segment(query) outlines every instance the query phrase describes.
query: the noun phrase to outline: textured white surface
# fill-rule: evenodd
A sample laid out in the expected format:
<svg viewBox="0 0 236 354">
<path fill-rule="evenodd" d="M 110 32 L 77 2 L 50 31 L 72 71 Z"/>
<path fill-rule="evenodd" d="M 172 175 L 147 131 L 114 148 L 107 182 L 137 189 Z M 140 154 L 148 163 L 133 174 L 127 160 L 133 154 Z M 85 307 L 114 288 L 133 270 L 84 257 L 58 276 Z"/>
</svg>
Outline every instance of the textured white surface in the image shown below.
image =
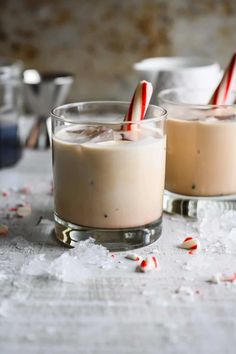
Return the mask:
<svg viewBox="0 0 236 354">
<path fill-rule="evenodd" d="M 32 194 L 25 197 L 31 202 L 33 213 L 28 219 L 11 218 L 6 220 L 6 206 L 10 207 L 19 202 L 23 197 L 16 193 L 10 193 L 9 197 L 0 196 L 1 221 L 8 224 L 10 231 L 8 236 L 2 236 L 0 240 L 0 354 L 23 353 L 94 353 L 98 354 L 113 353 L 192 353 L 235 353 L 236 309 L 235 305 L 236 285 L 229 283 L 211 284 L 206 281 L 217 273 L 232 273 L 236 268 L 235 251 L 226 253 L 224 249 L 204 246 L 198 253 L 190 256 L 186 250 L 179 249 L 177 245 L 189 234 L 199 236 L 194 224 L 180 218 L 165 216 L 162 238 L 152 246 L 135 251 L 143 257 L 153 251 L 160 263 L 160 270 L 147 274 L 135 273 L 136 263 L 124 258 L 125 253 L 116 255 L 123 263 L 123 267 L 102 268 L 91 264 L 92 275 L 77 284 L 71 284 L 53 279 L 22 274 L 20 270 L 29 258 L 41 254 L 53 258 L 65 252 L 52 237 L 38 233 L 36 223 L 39 217 L 52 218 L 52 198 L 49 194 L 51 176 L 49 152 L 27 152 L 21 162 L 16 168 L 0 171 L 0 189 L 17 188 L 26 185 L 32 189 Z M 203 245 L 209 241 L 200 240 Z"/>
</svg>

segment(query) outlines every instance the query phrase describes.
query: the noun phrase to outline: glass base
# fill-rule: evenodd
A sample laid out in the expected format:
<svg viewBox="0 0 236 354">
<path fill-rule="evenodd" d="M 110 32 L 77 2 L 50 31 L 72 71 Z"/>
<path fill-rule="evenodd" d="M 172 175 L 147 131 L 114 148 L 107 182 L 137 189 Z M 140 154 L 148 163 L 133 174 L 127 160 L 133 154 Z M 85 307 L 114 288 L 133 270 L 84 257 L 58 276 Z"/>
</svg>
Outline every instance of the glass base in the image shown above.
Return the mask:
<svg viewBox="0 0 236 354">
<path fill-rule="evenodd" d="M 171 214 L 178 214 L 184 216 L 195 218 L 197 217 L 198 211 L 199 209 L 203 208 L 209 203 L 214 203 L 218 209 L 222 211 L 229 210 L 236 210 L 236 194 L 232 195 L 211 197 L 197 197 L 182 195 L 170 192 L 165 190 L 164 194 L 163 207 L 164 212 Z"/>
<path fill-rule="evenodd" d="M 78 242 L 84 240 L 88 239 L 90 237 L 94 238 L 98 244 L 101 244 L 109 250 L 112 251 L 125 251 L 134 249 L 149 245 L 156 241 L 161 235 L 162 227 L 162 217 L 153 223 L 135 228 L 119 229 L 96 229 L 72 224 L 63 220 L 54 213 L 55 228 L 57 239 L 65 245 L 71 247 L 75 247 Z"/>
</svg>

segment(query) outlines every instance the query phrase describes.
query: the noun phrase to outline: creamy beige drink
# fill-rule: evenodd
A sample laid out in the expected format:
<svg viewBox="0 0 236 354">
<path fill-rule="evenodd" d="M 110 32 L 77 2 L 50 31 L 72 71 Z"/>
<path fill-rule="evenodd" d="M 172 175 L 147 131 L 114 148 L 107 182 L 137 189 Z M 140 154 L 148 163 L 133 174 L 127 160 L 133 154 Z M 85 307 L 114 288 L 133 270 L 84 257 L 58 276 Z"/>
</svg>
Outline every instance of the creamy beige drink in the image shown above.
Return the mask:
<svg viewBox="0 0 236 354">
<path fill-rule="evenodd" d="M 65 127 L 55 133 L 53 140 L 53 158 L 55 201 L 55 212 L 62 220 L 78 225 L 99 228 L 125 228 L 134 227 L 151 223 L 159 219 L 162 214 L 162 204 L 165 170 L 165 136 L 146 136 L 135 141 L 110 139 L 103 141 L 92 140 L 82 143 L 74 141 L 70 133 L 71 128 Z"/>
<path fill-rule="evenodd" d="M 168 140 L 167 145 L 166 188 L 167 190 L 181 194 L 193 196 L 215 196 L 232 194 L 236 193 L 236 121 L 233 116 L 232 119 L 219 119 L 211 118 L 200 120 L 188 120 L 167 118 L 167 132 Z"/>
</svg>

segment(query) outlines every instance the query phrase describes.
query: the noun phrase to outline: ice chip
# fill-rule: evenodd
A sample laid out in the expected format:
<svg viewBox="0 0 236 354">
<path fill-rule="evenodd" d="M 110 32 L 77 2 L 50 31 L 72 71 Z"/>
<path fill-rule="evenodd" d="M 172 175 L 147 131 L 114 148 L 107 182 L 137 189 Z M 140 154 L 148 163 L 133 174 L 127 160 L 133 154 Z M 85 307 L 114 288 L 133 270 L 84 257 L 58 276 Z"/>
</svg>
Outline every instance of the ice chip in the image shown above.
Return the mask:
<svg viewBox="0 0 236 354">
<path fill-rule="evenodd" d="M 66 282 L 74 283 L 78 283 L 88 278 L 91 274 L 91 273 L 83 264 L 78 257 L 74 256 L 69 253 L 65 252 L 59 257 L 54 260 L 50 265 L 48 271 L 49 274 L 59 280 Z"/>
<path fill-rule="evenodd" d="M 48 266 L 48 262 L 45 258 L 45 256 L 44 254 L 40 254 L 36 256 L 35 256 L 30 259 L 28 263 L 24 264 L 23 265 L 21 269 L 21 274 L 27 275 L 38 276 L 46 275 Z"/>
<path fill-rule="evenodd" d="M 46 258 L 44 254 L 40 254 L 29 258 L 23 265 L 21 269 L 21 274 L 46 278 L 56 279 L 64 282 L 68 282 L 77 284 L 82 282 L 94 274 L 91 267 L 95 266 L 99 268 L 101 266 L 107 269 L 115 268 L 117 264 L 109 255 L 109 251 L 103 246 L 95 244 L 93 239 L 89 239 L 85 241 L 81 241 L 77 247 L 73 249 L 65 251 L 59 256 L 53 259 Z"/>
<path fill-rule="evenodd" d="M 101 135 L 103 140 L 109 140 L 113 139 L 113 133 L 112 129 L 105 128 L 105 127 L 98 126 L 94 126 L 74 125 L 76 126 L 68 127 L 64 128 L 57 132 L 57 138 L 64 141 L 79 144 L 83 144 L 97 138 Z"/>
<path fill-rule="evenodd" d="M 96 127 L 89 126 L 87 127 L 73 127 L 73 129 L 68 129 L 60 133 L 59 137 L 68 141 L 68 140 L 74 143 L 83 144 L 90 142 L 93 143 L 102 142 L 107 141 L 114 140 L 113 135 L 113 130 L 105 127 L 95 126 Z"/>
<path fill-rule="evenodd" d="M 89 142 L 94 143 L 98 143 L 103 142 L 110 141 L 114 140 L 114 133 L 112 129 L 110 129 L 103 127 L 98 127 L 96 131 L 96 135 L 95 132 L 93 136 L 89 141 Z"/>
<path fill-rule="evenodd" d="M 212 201 L 208 202 L 210 201 L 200 200 L 197 206 L 197 217 L 200 222 L 206 218 L 208 219 L 219 217 L 221 214 L 221 210 L 219 206 L 219 203 Z"/>
<path fill-rule="evenodd" d="M 236 228 L 236 211 L 234 210 L 229 210 L 222 214 L 220 218 L 220 223 L 223 229 L 227 230 L 225 231 L 230 231 L 234 228 Z"/>
<path fill-rule="evenodd" d="M 0 303 L 0 317 L 6 317 L 8 314 L 10 308 L 10 304 L 9 300 L 5 299 Z"/>
</svg>

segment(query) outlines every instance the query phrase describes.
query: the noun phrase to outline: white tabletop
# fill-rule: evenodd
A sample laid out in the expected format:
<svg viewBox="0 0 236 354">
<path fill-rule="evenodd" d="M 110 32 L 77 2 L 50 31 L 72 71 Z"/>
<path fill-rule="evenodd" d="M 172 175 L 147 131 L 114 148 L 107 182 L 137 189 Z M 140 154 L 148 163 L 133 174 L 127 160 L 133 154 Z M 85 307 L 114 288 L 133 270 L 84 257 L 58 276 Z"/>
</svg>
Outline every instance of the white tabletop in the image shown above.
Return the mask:
<svg viewBox="0 0 236 354">
<path fill-rule="evenodd" d="M 2 191 L 7 191 L 14 186 L 16 190 L 23 186 L 29 187 L 32 192 L 26 196 L 14 191 L 7 196 L 0 195 L 1 222 L 9 226 L 9 235 L 0 237 L 0 354 L 23 353 L 94 353 L 98 354 L 113 353 L 182 353 L 235 353 L 236 308 L 235 304 L 236 288 L 235 283 L 211 284 L 207 282 L 216 272 L 231 273 L 236 269 L 235 251 L 222 247 L 221 240 L 206 240 L 200 235 L 196 224 L 178 217 L 165 216 L 162 238 L 151 246 L 136 251 L 142 256 L 154 251 L 160 262 L 160 270 L 147 274 L 135 273 L 135 262 L 124 259 L 124 253 L 115 254 L 115 258 L 120 260 L 111 267 L 101 267 L 97 264 L 90 266 L 90 277 L 84 277 L 79 283 L 71 283 L 48 277 L 28 275 L 22 272 L 22 267 L 39 254 L 43 254 L 53 259 L 64 252 L 70 252 L 59 245 L 51 235 L 40 234 L 37 224 L 39 217 L 52 220 L 52 212 L 53 204 L 50 192 L 51 170 L 50 152 L 37 152 L 27 151 L 20 163 L 15 167 L 0 171 L 0 187 Z M 201 237 L 202 250 L 192 255 L 176 246 L 189 234 Z M 18 218 L 6 210 L 26 199 L 32 204 L 32 215 L 27 218 Z"/>
</svg>

